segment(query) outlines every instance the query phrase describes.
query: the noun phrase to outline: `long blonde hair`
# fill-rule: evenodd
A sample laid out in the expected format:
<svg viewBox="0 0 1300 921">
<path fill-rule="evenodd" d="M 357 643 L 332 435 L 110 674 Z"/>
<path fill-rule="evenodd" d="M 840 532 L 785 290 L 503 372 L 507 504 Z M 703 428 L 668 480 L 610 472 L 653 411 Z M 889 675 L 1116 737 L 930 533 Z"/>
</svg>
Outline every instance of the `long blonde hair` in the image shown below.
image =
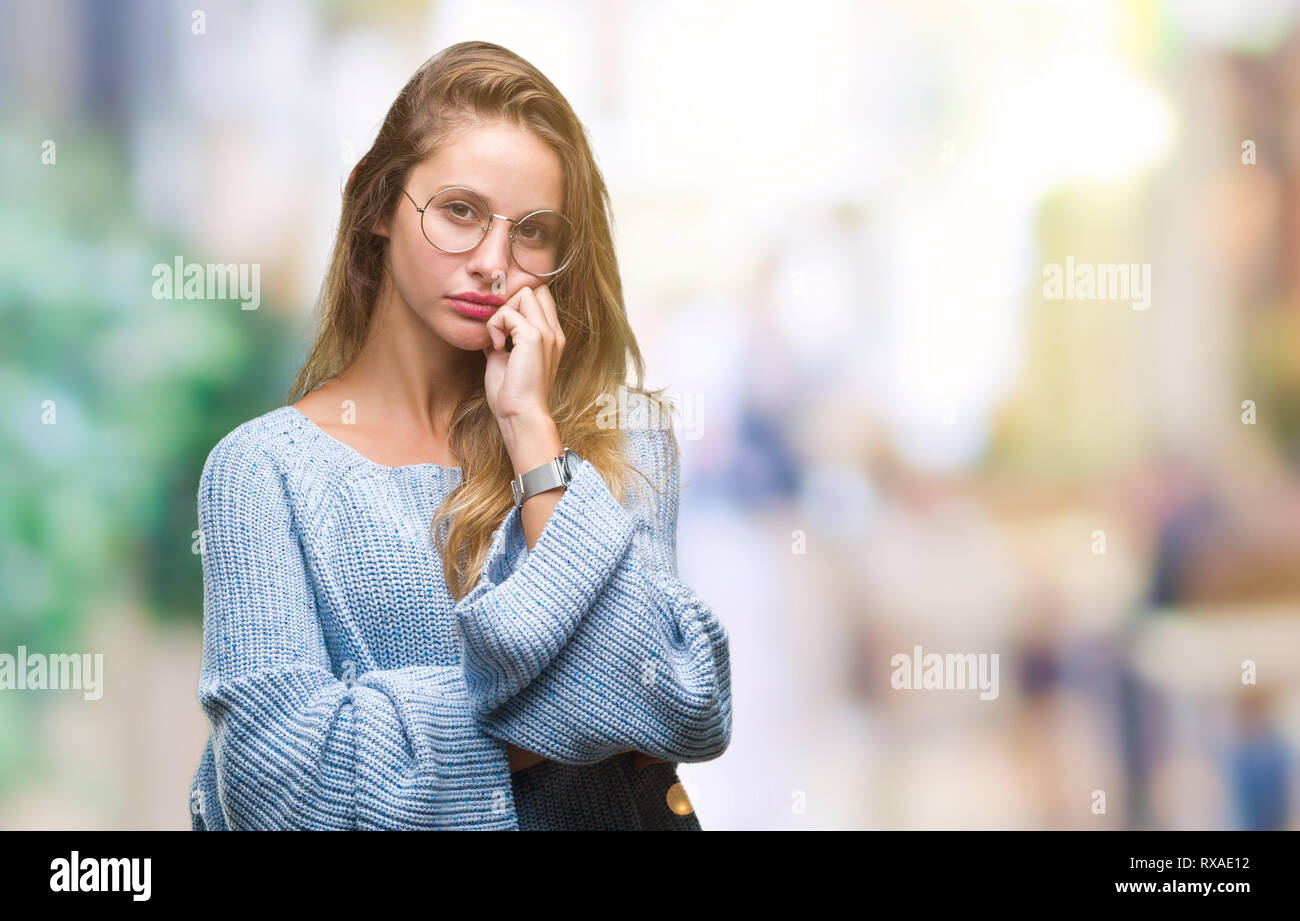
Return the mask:
<svg viewBox="0 0 1300 921">
<path fill-rule="evenodd" d="M 291 404 L 352 365 L 364 344 L 381 286 L 387 239 L 368 230 L 395 210 L 408 172 L 478 120 L 501 118 L 532 131 L 558 154 L 564 177 L 563 211 L 574 224 L 572 261 L 549 284 L 566 341 L 549 405 L 563 443 L 597 468 L 619 502 L 624 500 L 630 471 L 622 428 L 598 425 L 597 405 L 617 396 L 620 386 L 664 422 L 676 458 L 677 444 L 671 428 L 672 403 L 644 386 L 644 362 L 628 321 L 611 233 L 612 215 L 608 191 L 591 152 L 583 126 L 558 89 L 530 63 L 500 45 L 475 40 L 449 46 L 425 62 L 403 88 L 388 111 L 375 142 L 361 160 L 344 190 L 339 230 L 320 296 L 320 319 L 313 346 L 286 399 Z M 448 590 L 457 601 L 475 586 L 495 531 L 512 506 L 513 466 L 483 390 L 483 362 L 476 362 L 477 378 L 455 409 L 449 431 L 450 446 L 462 465 L 462 480 L 439 507 L 432 521 Z M 636 370 L 635 384 L 628 381 L 628 369 Z"/>
</svg>

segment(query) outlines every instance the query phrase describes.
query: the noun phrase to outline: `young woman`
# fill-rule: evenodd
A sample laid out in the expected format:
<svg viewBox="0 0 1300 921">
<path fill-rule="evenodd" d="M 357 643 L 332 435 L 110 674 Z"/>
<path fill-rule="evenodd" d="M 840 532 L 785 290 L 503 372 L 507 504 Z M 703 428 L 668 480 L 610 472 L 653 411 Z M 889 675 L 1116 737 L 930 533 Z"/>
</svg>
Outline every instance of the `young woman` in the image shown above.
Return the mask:
<svg viewBox="0 0 1300 921">
<path fill-rule="evenodd" d="M 559 91 L 534 67 L 499 45 L 470 41 L 449 47 L 426 62 L 404 87 L 347 185 L 317 338 L 286 405 L 241 425 L 216 444 L 204 467 L 198 493 L 204 579 L 204 645 L 198 699 L 212 729 L 190 788 L 195 830 L 271 828 L 701 829 L 676 775 L 676 763 L 716 759 L 731 741 L 728 634 L 707 606 L 677 577 L 675 536 L 680 468 L 667 402 L 642 388 L 643 363 L 626 316 L 611 237 L 608 195 L 579 121 Z M 630 363 L 638 380 L 624 392 Z"/>
</svg>

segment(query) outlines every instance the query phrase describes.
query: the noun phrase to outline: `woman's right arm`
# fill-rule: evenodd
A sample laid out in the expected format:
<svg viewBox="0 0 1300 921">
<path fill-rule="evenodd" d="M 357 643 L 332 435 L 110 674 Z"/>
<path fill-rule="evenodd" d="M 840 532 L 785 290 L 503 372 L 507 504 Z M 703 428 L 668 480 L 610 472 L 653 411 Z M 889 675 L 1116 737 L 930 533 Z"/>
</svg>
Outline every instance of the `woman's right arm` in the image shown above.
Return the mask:
<svg viewBox="0 0 1300 921">
<path fill-rule="evenodd" d="M 214 449 L 205 466 L 198 494 L 204 585 L 204 644 L 198 699 L 211 727 L 219 802 L 200 804 L 204 810 L 221 809 L 228 829 L 412 829 L 513 826 L 504 754 L 475 726 L 459 666 L 420 666 L 337 675 L 328 655 L 286 485 L 274 459 L 250 438 L 232 433 Z"/>
</svg>

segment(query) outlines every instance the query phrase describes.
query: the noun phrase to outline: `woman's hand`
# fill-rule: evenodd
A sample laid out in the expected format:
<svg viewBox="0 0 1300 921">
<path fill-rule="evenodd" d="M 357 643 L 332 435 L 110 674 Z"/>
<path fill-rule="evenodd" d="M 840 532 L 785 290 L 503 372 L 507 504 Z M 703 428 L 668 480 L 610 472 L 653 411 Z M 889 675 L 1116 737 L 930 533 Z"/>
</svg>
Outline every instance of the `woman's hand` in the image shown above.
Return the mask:
<svg viewBox="0 0 1300 921">
<path fill-rule="evenodd" d="M 524 287 L 496 311 L 486 324 L 493 345 L 483 350 L 488 359 L 485 374 L 485 393 L 491 411 L 500 422 L 514 418 L 551 418 L 549 403 L 565 341 L 557 316 L 556 308 L 547 284 L 534 288 Z M 507 335 L 513 342 L 511 351 L 505 351 Z"/>
</svg>

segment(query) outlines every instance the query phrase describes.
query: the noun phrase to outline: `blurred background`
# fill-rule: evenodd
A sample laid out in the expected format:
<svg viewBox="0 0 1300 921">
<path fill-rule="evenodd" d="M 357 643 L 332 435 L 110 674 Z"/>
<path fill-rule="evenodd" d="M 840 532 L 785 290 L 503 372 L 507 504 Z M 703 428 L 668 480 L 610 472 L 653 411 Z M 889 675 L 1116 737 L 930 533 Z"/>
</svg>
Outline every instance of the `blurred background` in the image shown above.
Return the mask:
<svg viewBox="0 0 1300 921">
<path fill-rule="evenodd" d="M 196 699 L 203 617 L 195 494 L 206 453 L 234 426 L 281 405 L 305 347 L 346 180 L 401 86 L 427 57 L 457 40 L 486 39 L 515 50 L 551 77 L 585 122 L 612 193 L 627 300 L 650 375 L 683 405 L 680 574 L 714 609 L 731 635 L 735 733 L 723 757 L 678 771 L 706 829 L 1296 829 L 1300 699 L 1300 5 L 1294 2 L 598 2 L 306 1 L 29 2 L 0 6 L 0 449 L 0 651 L 103 653 L 104 697 L 88 702 L 79 691 L 0 690 L 0 828 L 189 828 L 187 787 L 209 729 Z M 154 266 L 175 261 L 258 265 L 262 302 L 155 298 Z M 999 691 L 897 688 L 892 660 L 926 653 L 998 655 Z M 1148 268 L 1150 296 L 1055 297 L 1045 282 L 1055 265 Z"/>
</svg>

